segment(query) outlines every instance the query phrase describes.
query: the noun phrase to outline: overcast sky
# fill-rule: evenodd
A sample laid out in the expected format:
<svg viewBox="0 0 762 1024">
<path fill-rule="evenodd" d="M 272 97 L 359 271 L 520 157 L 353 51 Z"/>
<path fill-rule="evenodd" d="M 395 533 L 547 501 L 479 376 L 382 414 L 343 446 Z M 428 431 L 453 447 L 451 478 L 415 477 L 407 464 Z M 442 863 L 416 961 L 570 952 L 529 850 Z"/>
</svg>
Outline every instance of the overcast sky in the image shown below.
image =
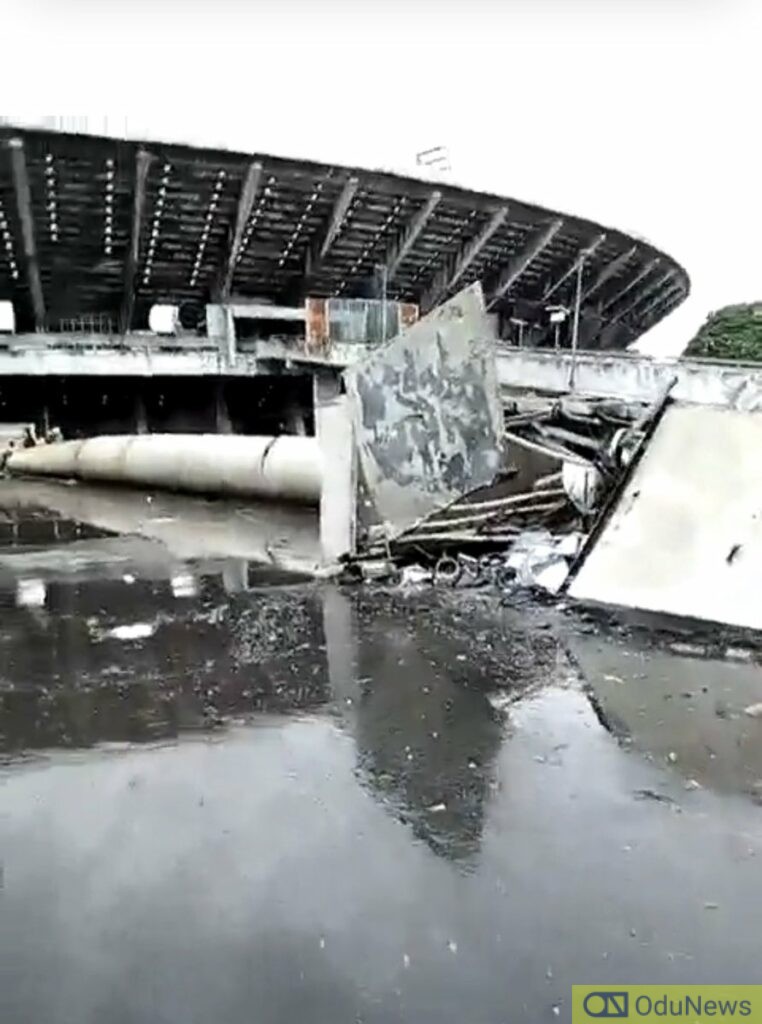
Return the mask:
<svg viewBox="0 0 762 1024">
<path fill-rule="evenodd" d="M 762 73 L 762 0 L 502 0 L 398 0 L 332 3 L 159 0 L 107 3 L 90 0 L 5 0 L 0 78 L 3 112 L 28 117 L 70 111 L 127 123 L 131 132 L 410 171 L 416 151 L 436 144 L 450 147 L 452 180 L 586 216 L 645 237 L 684 263 L 693 281 L 691 298 L 642 342 L 650 351 L 679 352 L 711 309 L 729 303 L 762 298 L 762 189 L 758 151 Z"/>
</svg>

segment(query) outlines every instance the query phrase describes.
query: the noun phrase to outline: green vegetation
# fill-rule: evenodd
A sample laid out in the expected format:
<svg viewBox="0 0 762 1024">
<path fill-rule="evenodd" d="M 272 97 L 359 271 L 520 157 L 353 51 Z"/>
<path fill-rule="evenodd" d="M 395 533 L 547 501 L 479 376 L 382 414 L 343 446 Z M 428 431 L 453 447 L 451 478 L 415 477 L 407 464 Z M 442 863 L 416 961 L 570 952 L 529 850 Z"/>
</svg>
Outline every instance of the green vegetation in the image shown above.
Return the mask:
<svg viewBox="0 0 762 1024">
<path fill-rule="evenodd" d="M 711 314 L 686 349 L 685 355 L 762 362 L 762 302 L 758 302 L 725 307 Z"/>
</svg>

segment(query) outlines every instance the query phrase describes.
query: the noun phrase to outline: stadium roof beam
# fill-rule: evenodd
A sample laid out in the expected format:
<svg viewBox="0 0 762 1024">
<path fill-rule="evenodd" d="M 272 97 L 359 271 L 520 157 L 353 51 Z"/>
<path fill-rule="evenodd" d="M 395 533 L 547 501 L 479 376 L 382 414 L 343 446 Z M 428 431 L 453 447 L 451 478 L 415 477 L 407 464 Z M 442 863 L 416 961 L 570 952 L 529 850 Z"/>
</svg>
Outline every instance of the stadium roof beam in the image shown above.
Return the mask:
<svg viewBox="0 0 762 1024">
<path fill-rule="evenodd" d="M 140 147 L 136 154 L 135 173 L 130 241 L 124 272 L 124 288 L 119 320 L 120 333 L 127 334 L 131 330 L 134 307 L 141 237 L 143 228 L 147 177 L 154 155 Z"/>
<path fill-rule="evenodd" d="M 404 232 L 392 249 L 386 263 L 386 269 L 387 283 L 391 281 L 402 263 L 412 248 L 428 222 L 442 198 L 442 193 L 434 189 L 430 194 L 423 206 L 413 215 Z"/>
<path fill-rule="evenodd" d="M 612 307 L 625 296 L 652 272 L 660 262 L 660 258 L 657 257 L 648 261 L 634 277 L 622 288 L 617 292 L 607 298 L 605 302 L 601 307 L 602 312 L 604 312 Z"/>
<path fill-rule="evenodd" d="M 488 302 L 488 309 L 492 308 L 508 291 L 511 287 L 515 283 L 544 248 L 549 244 L 562 228 L 564 222 L 561 217 L 539 227 L 529 235 L 523 248 L 512 256 L 508 261 Z"/>
<path fill-rule="evenodd" d="M 330 219 L 327 226 L 325 234 L 319 242 L 319 247 L 316 246 L 316 256 L 313 262 L 313 270 L 326 257 L 332 245 L 342 228 L 360 183 L 358 176 L 348 178 L 335 202 Z"/>
<path fill-rule="evenodd" d="M 548 285 L 542 297 L 544 302 L 548 299 L 570 278 L 576 273 L 582 263 L 588 258 L 593 255 L 600 246 L 607 239 L 605 233 L 601 233 L 586 247 L 582 248 L 573 262 L 560 276 Z"/>
<path fill-rule="evenodd" d="M 654 297 L 644 306 L 638 315 L 644 320 L 649 320 L 649 326 L 665 314 L 661 311 L 667 308 L 673 300 L 682 294 L 682 286 L 679 282 L 666 289 L 660 294 Z"/>
<path fill-rule="evenodd" d="M 127 141 L 5 124 L 0 124 L 0 188 L 13 221 L 0 231 L 0 263 L 22 282 L 26 321 L 33 326 L 33 302 L 24 264 L 23 239 L 15 202 L 10 140 L 23 139 L 47 326 L 58 303 L 49 282 L 58 282 L 60 266 L 67 266 L 66 310 L 86 317 L 93 312 L 135 329 L 138 306 L 181 300 L 188 317 L 201 318 L 210 293 L 219 296 L 235 242 L 237 209 L 252 162 L 260 161 L 264 168 L 261 185 L 235 256 L 231 291 L 281 304 L 311 296 L 366 292 L 370 265 L 395 259 L 409 225 L 435 189 L 443 198 L 397 269 L 391 287 L 413 303 L 442 302 L 441 290 L 450 286 L 449 295 L 477 276 L 484 280 L 486 299 L 499 280 L 507 289 L 499 305 L 521 301 L 534 328 L 546 326 L 542 298 L 600 233 L 608 238 L 584 264 L 583 288 L 589 287 L 605 265 L 635 245 L 638 251 L 630 263 L 595 291 L 590 307 L 605 307 L 608 321 L 637 298 L 639 305 L 621 322 L 628 330 L 610 331 L 619 346 L 642 329 L 637 310 L 658 294 L 658 277 L 670 267 L 686 292 L 689 284 L 683 268 L 649 243 L 580 218 L 488 193 L 470 191 L 443 181 L 428 182 L 389 173 L 245 152 L 224 151 L 145 141 Z M 183 263 L 191 250 L 190 237 L 211 212 L 207 185 L 224 165 L 226 186 L 213 234 L 202 228 L 192 269 L 200 268 L 199 251 L 206 254 L 203 272 L 184 277 Z M 137 152 L 141 148 L 155 155 L 144 185 L 144 223 L 132 230 Z M 532 252 L 517 258 L 534 234 L 562 217 L 564 228 L 527 268 Z M 106 200 L 103 240 L 73 228 L 87 211 L 100 222 Z M 76 189 L 58 185 L 57 152 L 76 165 Z M 104 188 L 103 166 L 111 168 L 118 151 L 124 188 Z M 610 305 L 650 259 L 660 258 L 659 266 Z M 545 304 L 566 300 L 579 273 L 579 266 Z M 116 243 L 104 228 L 116 221 Z M 254 259 L 246 258 L 253 231 Z M 2 248 L 13 255 L 13 264 L 2 255 Z"/>
<path fill-rule="evenodd" d="M 38 260 L 28 172 L 24 143 L 21 138 L 14 138 L 9 141 L 14 190 L 22 235 L 27 277 L 29 283 L 36 329 L 44 329 L 46 316 L 45 303 Z"/>
<path fill-rule="evenodd" d="M 245 230 L 261 188 L 263 176 L 263 166 L 261 162 L 255 160 L 248 167 L 237 205 L 235 225 L 233 236 L 225 255 L 221 268 L 221 300 L 227 302 L 230 296 L 238 256 Z"/>
<path fill-rule="evenodd" d="M 647 282 L 643 288 L 639 289 L 634 298 L 612 318 L 617 321 L 623 319 L 640 306 L 643 300 L 653 296 L 666 284 L 672 279 L 675 273 L 675 269 L 670 269 L 664 273 L 654 282 Z"/>
<path fill-rule="evenodd" d="M 461 249 L 452 268 L 445 267 L 440 270 L 422 302 L 423 308 L 430 309 L 443 299 L 468 269 L 489 242 L 495 233 L 500 229 L 507 219 L 509 210 L 508 206 L 503 206 L 494 212 L 492 216 L 479 233 L 466 243 Z"/>
<path fill-rule="evenodd" d="M 658 315 L 661 319 L 673 311 L 672 310 L 684 300 L 686 296 L 682 288 L 680 288 L 675 290 L 674 294 L 670 297 L 663 307 L 659 310 Z"/>
<path fill-rule="evenodd" d="M 586 301 L 592 295 L 605 283 L 614 276 L 627 264 L 637 251 L 637 245 L 634 245 L 612 260 L 603 267 L 593 281 L 583 292 L 581 297 L 582 301 Z"/>
</svg>

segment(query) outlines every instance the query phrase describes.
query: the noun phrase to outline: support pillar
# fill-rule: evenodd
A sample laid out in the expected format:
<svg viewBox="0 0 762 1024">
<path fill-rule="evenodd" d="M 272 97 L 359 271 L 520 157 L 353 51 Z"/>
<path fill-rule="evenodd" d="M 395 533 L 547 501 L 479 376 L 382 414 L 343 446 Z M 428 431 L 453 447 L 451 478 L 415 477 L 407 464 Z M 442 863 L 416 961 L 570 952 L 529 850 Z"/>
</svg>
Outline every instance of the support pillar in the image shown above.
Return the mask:
<svg viewBox="0 0 762 1024">
<path fill-rule="evenodd" d="M 228 369 L 232 368 L 236 359 L 236 344 L 235 325 L 232 311 L 230 307 L 225 305 L 209 304 L 206 309 L 207 336 L 216 342 L 218 347 L 220 365 Z"/>
<path fill-rule="evenodd" d="M 148 428 L 147 413 L 143 394 L 139 391 L 135 400 L 135 429 L 137 434 L 148 434 Z"/>
<path fill-rule="evenodd" d="M 305 412 L 298 402 L 293 401 L 287 406 L 286 413 L 287 426 L 288 432 L 296 436 L 307 436 L 307 426 Z"/>
<path fill-rule="evenodd" d="M 231 434 L 233 431 L 224 389 L 224 383 L 221 379 L 215 383 L 214 406 L 214 411 L 215 431 L 219 434 Z"/>
<path fill-rule="evenodd" d="M 322 465 L 322 486 L 320 504 L 320 540 L 323 563 L 332 564 L 355 552 L 357 475 L 354 438 L 347 394 L 342 393 L 342 379 L 335 373 L 316 373 L 313 387 L 315 428 Z"/>
</svg>

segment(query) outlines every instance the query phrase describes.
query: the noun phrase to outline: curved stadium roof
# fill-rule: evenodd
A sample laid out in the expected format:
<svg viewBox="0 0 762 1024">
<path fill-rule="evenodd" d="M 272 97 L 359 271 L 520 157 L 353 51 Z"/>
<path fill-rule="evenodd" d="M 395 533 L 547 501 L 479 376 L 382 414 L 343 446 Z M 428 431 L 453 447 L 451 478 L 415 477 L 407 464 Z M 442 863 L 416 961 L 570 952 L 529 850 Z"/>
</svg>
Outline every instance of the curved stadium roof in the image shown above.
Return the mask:
<svg viewBox="0 0 762 1024">
<path fill-rule="evenodd" d="M 233 294 L 293 305 L 307 295 L 366 296 L 377 265 L 385 265 L 389 297 L 419 302 L 424 310 L 476 279 L 482 280 L 490 309 L 500 315 L 504 336 L 513 318 L 534 327 L 536 341 L 549 341 L 548 306 L 573 305 L 578 265 L 583 261 L 580 345 L 605 348 L 624 347 L 673 310 L 689 293 L 688 275 L 673 259 L 644 241 L 586 220 L 499 196 L 393 174 L 257 154 L 82 135 L 0 125 L 0 299 L 13 299 L 19 330 L 57 330 L 62 320 L 93 317 L 114 330 L 145 328 L 149 307 L 156 302 L 182 303 L 185 318 L 200 320 L 205 302 Z"/>
</svg>

